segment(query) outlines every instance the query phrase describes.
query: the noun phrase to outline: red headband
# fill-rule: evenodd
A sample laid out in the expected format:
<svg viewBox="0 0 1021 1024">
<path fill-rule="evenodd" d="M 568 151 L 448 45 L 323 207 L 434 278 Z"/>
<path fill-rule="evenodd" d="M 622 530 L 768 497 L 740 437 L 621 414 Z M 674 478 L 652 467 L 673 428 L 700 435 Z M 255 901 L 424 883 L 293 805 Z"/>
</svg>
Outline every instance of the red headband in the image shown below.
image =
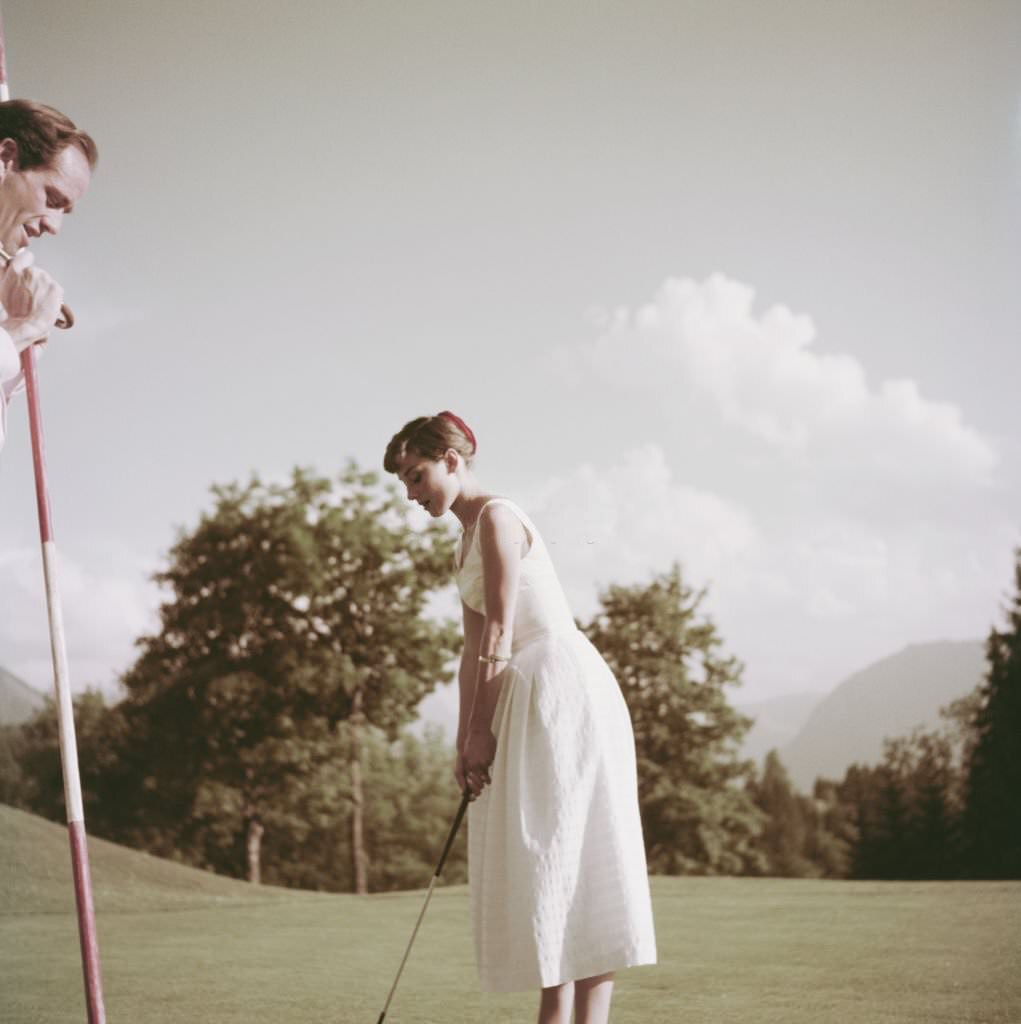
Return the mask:
<svg viewBox="0 0 1021 1024">
<path fill-rule="evenodd" d="M 472 455 L 477 449 L 477 443 L 474 434 L 464 421 L 451 411 L 447 410 L 437 413 L 438 417 L 446 418 L 458 428 L 470 442 L 472 446 Z"/>
</svg>

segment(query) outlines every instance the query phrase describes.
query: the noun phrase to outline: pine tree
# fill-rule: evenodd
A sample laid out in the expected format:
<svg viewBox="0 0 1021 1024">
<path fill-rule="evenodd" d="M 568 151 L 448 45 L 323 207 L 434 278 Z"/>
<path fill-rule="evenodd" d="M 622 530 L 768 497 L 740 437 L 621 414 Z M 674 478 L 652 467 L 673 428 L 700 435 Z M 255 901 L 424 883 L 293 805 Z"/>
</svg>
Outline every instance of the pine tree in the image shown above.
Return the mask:
<svg viewBox="0 0 1021 1024">
<path fill-rule="evenodd" d="M 958 848 L 958 807 L 956 801 L 959 782 L 952 738 L 947 732 L 917 729 L 908 736 L 885 740 L 883 762 L 874 766 L 851 765 L 837 790 L 844 822 L 854 825 L 848 836 L 852 847 L 851 876 L 858 878 L 899 879 L 942 879 L 955 877 L 959 869 Z M 832 830 L 846 832 L 837 820 Z"/>
<path fill-rule="evenodd" d="M 804 854 L 816 868 L 819 874 L 828 878 L 845 878 L 849 875 L 856 832 L 851 811 L 840 799 L 839 785 L 831 780 L 816 778 L 810 803 L 813 813 L 814 826 L 809 835 Z"/>
<path fill-rule="evenodd" d="M 767 860 L 765 874 L 784 877 L 802 877 L 819 875 L 818 871 L 805 854 L 813 824 L 810 804 L 795 791 L 776 750 L 771 750 L 765 757 L 762 778 L 749 783 L 749 791 L 756 805 L 767 818 L 759 842 Z"/>
<path fill-rule="evenodd" d="M 1020 547 L 1015 553 L 1015 593 L 1006 611 L 1007 625 L 1003 631 L 992 628 L 986 645 L 988 669 L 980 694 L 973 723 L 974 735 L 967 772 L 963 829 L 969 873 L 976 877 L 1021 879 L 1021 551 Z"/>
</svg>

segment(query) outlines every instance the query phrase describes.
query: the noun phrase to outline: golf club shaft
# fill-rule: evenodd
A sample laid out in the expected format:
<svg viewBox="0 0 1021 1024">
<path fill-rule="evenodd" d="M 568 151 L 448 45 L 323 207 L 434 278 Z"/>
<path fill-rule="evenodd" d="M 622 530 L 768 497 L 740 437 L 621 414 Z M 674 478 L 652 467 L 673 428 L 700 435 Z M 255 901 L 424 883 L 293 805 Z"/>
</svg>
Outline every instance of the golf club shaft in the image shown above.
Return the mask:
<svg viewBox="0 0 1021 1024">
<path fill-rule="evenodd" d="M 466 811 L 470 798 L 470 791 L 465 790 L 457 813 L 449 834 L 437 867 L 430 881 L 426 896 L 394 981 L 382 1011 L 376 1024 L 383 1024 L 388 1009 L 398 984 L 432 895 L 436 882 L 439 878 L 446 860 Z"/>
</svg>

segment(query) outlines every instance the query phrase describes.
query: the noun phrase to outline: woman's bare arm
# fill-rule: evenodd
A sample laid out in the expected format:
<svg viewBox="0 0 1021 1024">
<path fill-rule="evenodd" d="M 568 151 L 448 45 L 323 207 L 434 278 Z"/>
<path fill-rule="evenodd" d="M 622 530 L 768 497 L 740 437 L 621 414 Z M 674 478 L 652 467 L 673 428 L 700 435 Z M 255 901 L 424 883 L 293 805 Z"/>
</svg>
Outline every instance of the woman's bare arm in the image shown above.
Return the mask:
<svg viewBox="0 0 1021 1024">
<path fill-rule="evenodd" d="M 474 691 L 465 750 L 465 762 L 469 786 L 476 795 L 490 781 L 489 768 L 495 756 L 495 738 L 492 732 L 492 722 L 499 697 L 503 669 L 510 654 L 514 614 L 520 581 L 521 559 L 527 550 L 528 536 L 518 517 L 506 507 L 494 505 L 485 509 L 478 525 L 483 567 L 486 614 L 483 621 L 479 649 L 480 657 L 502 659 L 495 661 L 477 660 Z"/>
<path fill-rule="evenodd" d="M 462 609 L 464 640 L 458 675 L 459 691 L 459 714 L 456 746 L 459 753 L 463 753 L 467 737 L 469 723 L 475 692 L 478 662 L 485 619 L 483 615 L 473 610 L 462 601 Z"/>
</svg>

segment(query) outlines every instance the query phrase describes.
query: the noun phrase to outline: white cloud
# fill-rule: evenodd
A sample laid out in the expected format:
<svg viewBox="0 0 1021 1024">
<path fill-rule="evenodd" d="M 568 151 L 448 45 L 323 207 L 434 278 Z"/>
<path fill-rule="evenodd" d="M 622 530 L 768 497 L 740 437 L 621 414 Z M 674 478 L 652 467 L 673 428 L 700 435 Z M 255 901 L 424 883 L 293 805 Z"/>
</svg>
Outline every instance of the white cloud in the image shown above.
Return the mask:
<svg viewBox="0 0 1021 1024">
<path fill-rule="evenodd" d="M 576 615 L 593 610 L 596 585 L 634 582 L 666 568 L 675 560 L 682 561 L 694 580 L 713 579 L 725 564 L 749 548 L 756 538 L 756 530 L 746 510 L 720 496 L 675 483 L 661 448 L 650 444 L 627 453 L 619 464 L 600 467 L 586 463 L 524 497 L 542 532 L 575 605 Z"/>
<path fill-rule="evenodd" d="M 1015 514 L 1007 507 L 1016 488 L 991 441 L 966 421 L 957 405 L 925 398 L 914 380 L 887 380 L 871 386 L 861 363 L 850 355 L 820 352 L 812 320 L 779 305 L 756 314 L 753 289 L 717 274 L 704 282 L 670 278 L 647 305 L 589 318 L 599 333 L 588 343 L 559 349 L 546 369 L 562 384 L 585 389 L 588 405 L 615 410 L 613 416 L 586 420 L 586 445 L 595 452 L 615 445 L 623 422 L 637 441 L 655 437 L 659 447 L 631 453 L 619 466 L 578 469 L 547 490 L 551 515 L 583 522 L 601 543 L 598 559 L 564 558 L 561 572 L 572 593 L 591 603 L 597 582 L 634 581 L 678 558 L 692 583 L 710 582 L 708 607 L 728 647 L 747 663 L 746 681 L 760 694 L 822 688 L 911 642 L 982 636 L 997 619 L 1002 596 L 1009 588 L 1013 548 L 1019 541 Z M 694 521 L 668 509 L 721 510 Z"/>
<path fill-rule="evenodd" d="M 746 680 L 758 695 L 832 686 L 845 675 L 911 642 L 982 636 L 997 618 L 999 603 L 1010 582 L 1012 546 L 1018 542 L 1017 530 L 992 506 L 980 521 L 963 524 L 933 516 L 928 521 L 879 523 L 807 508 L 798 518 L 769 515 L 768 494 L 745 507 L 721 495 L 679 484 L 659 447 L 650 444 L 633 450 L 611 464 L 584 463 L 521 498 L 544 534 L 575 613 L 585 620 L 595 611 L 598 591 L 607 584 L 644 582 L 678 560 L 690 585 L 710 585 L 705 609 L 719 626 L 726 648 L 747 662 Z"/>
<path fill-rule="evenodd" d="M 988 485 L 999 460 L 992 442 L 966 423 L 956 405 L 924 398 L 913 380 L 888 380 L 870 389 L 863 366 L 850 355 L 813 352 L 816 331 L 811 319 L 777 304 L 757 316 L 753 310 L 754 290 L 719 274 L 699 283 L 689 279 L 667 279 L 651 302 L 633 311 L 617 309 L 599 338 L 586 345 L 557 351 L 553 363 L 563 373 L 577 380 L 578 359 L 612 387 L 667 396 L 678 413 L 693 396 L 708 402 L 722 423 L 792 459 L 837 469 L 844 480 L 864 478 L 887 483 Z"/>
<path fill-rule="evenodd" d="M 105 550 L 102 568 L 86 567 L 58 553 L 57 570 L 72 688 L 76 692 L 96 686 L 113 695 L 118 677 L 134 661 L 134 640 L 155 627 L 159 598 L 158 587 L 148 579 L 152 569 L 142 565 L 122 551 Z M 0 549 L 0 576 L 4 581 L 0 603 L 0 664 L 43 692 L 51 692 L 53 672 L 49 644 L 49 629 L 39 549 Z"/>
</svg>

